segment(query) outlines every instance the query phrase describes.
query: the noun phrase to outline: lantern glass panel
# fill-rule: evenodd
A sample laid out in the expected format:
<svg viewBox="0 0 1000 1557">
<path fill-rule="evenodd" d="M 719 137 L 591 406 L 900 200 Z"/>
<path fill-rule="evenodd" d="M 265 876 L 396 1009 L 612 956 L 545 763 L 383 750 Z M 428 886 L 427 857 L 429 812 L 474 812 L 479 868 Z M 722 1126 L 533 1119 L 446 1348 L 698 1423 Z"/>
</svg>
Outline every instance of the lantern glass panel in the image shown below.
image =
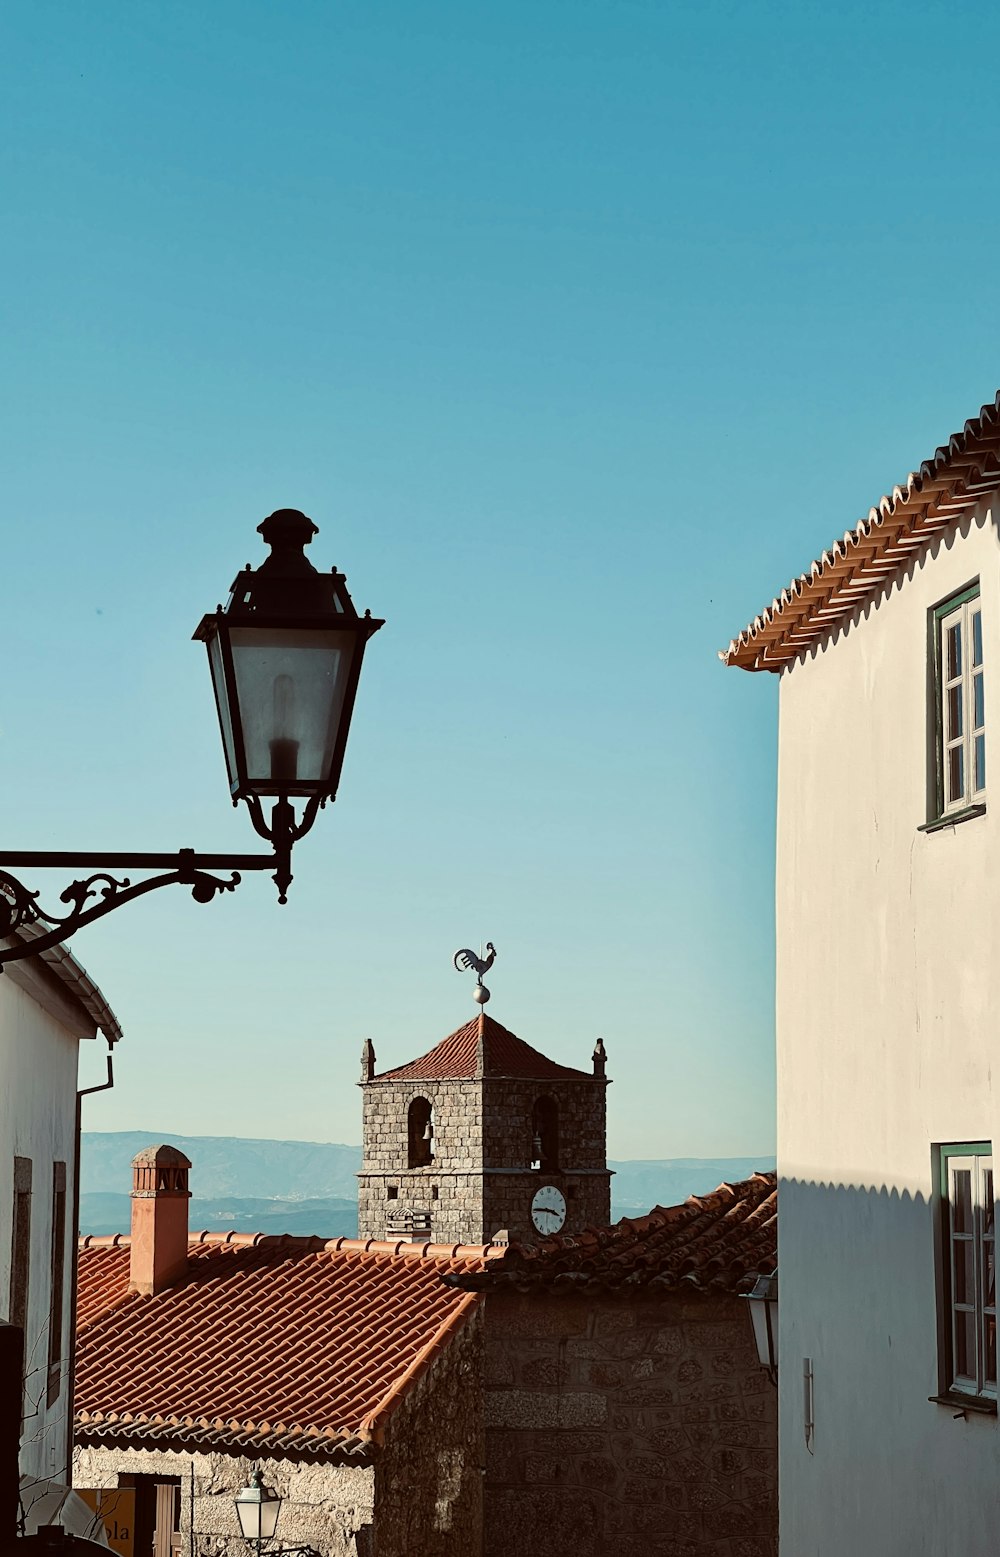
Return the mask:
<svg viewBox="0 0 1000 1557">
<path fill-rule="evenodd" d="M 243 1537 L 249 1541 L 261 1542 L 273 1539 L 281 1506 L 281 1498 L 269 1496 L 266 1490 L 258 1484 L 252 1484 L 236 1496 L 235 1502 Z"/>
<path fill-rule="evenodd" d="M 776 1367 L 778 1362 L 777 1287 L 777 1276 L 759 1276 L 752 1293 L 747 1298 L 758 1356 L 762 1366 L 770 1368 Z"/>
<path fill-rule="evenodd" d="M 261 1503 L 261 1539 L 265 1541 L 273 1539 L 281 1507 L 281 1500 L 276 1498 L 266 1499 Z"/>
<path fill-rule="evenodd" d="M 207 644 L 211 672 L 231 789 L 235 788 L 238 780 L 238 770 L 223 662 L 220 636 L 217 630 L 213 630 Z"/>
<path fill-rule="evenodd" d="M 773 1365 L 768 1333 L 768 1300 L 751 1298 L 749 1304 L 751 1318 L 758 1357 L 762 1366 L 768 1367 Z"/>
<path fill-rule="evenodd" d="M 245 755 L 247 787 L 256 794 L 310 794 L 321 791 L 331 771 L 356 642 L 354 632 L 253 627 L 234 627 L 230 629 L 232 660 Z"/>
</svg>

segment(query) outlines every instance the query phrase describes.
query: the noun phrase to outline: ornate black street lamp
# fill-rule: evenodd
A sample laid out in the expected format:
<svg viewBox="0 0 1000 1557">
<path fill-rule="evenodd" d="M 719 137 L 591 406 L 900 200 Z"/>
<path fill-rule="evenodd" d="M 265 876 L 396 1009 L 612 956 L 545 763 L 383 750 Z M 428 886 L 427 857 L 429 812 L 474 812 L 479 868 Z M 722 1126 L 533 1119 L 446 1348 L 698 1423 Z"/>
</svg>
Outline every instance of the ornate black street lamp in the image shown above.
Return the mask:
<svg viewBox="0 0 1000 1557">
<path fill-rule="evenodd" d="M 206 643 L 234 806 L 246 802 L 254 830 L 272 845 L 273 854 L 200 854 L 185 848 L 174 854 L 0 852 L 0 940 L 27 926 L 30 934 L 0 949 L 0 964 L 41 953 L 117 907 L 159 887 L 175 884 L 190 886 L 195 901 L 204 902 L 237 886 L 243 871 L 272 869 L 281 904 L 287 900 L 293 844 L 311 828 L 319 810 L 336 797 L 365 645 L 384 622 L 356 612 L 341 573 L 319 574 L 303 553 L 318 528 L 298 510 L 278 510 L 257 527 L 272 552 L 256 571 L 248 565 L 235 581 L 227 605 L 204 617 L 193 635 Z M 60 895 L 65 913 L 48 912 L 10 870 L 24 868 L 67 868 L 95 873 L 72 882 Z M 163 872 L 135 883 L 109 874 L 123 869 Z M 232 873 L 227 881 L 210 873 L 218 869 Z M 261 801 L 274 801 L 267 818 Z M 293 800 L 305 802 L 298 818 Z"/>
<path fill-rule="evenodd" d="M 264 1487 L 259 1467 L 252 1472 L 249 1483 L 236 1494 L 234 1501 L 242 1535 L 247 1541 L 255 1546 L 258 1557 L 264 1544 L 273 1540 L 283 1500 Z"/>
<path fill-rule="evenodd" d="M 283 1499 L 264 1486 L 260 1469 L 256 1468 L 251 1474 L 249 1483 L 236 1494 L 234 1501 L 243 1539 L 255 1547 L 256 1557 L 262 1557 L 263 1549 L 267 1544 L 272 1557 L 319 1557 L 314 1547 L 307 1546 L 277 1548 L 268 1546 L 274 1538 Z"/>
</svg>

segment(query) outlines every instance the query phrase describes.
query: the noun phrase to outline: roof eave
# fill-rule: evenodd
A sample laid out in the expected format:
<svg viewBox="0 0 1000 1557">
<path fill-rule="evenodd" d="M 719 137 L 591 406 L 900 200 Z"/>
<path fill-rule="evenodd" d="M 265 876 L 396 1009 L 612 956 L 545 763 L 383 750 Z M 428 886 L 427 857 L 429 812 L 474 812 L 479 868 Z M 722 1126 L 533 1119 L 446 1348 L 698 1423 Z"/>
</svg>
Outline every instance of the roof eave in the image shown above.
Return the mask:
<svg viewBox="0 0 1000 1557">
<path fill-rule="evenodd" d="M 876 593 L 928 540 L 971 511 L 1000 488 L 1000 392 L 934 455 L 868 512 L 867 516 L 794 580 L 718 655 L 724 664 L 746 670 L 778 673 Z"/>
<path fill-rule="evenodd" d="M 61 944 L 41 951 L 27 961 L 36 960 L 44 965 L 62 985 L 72 1001 L 79 1006 L 111 1046 L 117 1043 L 123 1035 L 118 1020 L 100 989 L 74 955 Z M 45 926 L 26 923 L 0 943 L 8 947 L 28 944 L 49 932 Z M 16 980 L 19 963 L 8 964 L 7 973 Z"/>
</svg>

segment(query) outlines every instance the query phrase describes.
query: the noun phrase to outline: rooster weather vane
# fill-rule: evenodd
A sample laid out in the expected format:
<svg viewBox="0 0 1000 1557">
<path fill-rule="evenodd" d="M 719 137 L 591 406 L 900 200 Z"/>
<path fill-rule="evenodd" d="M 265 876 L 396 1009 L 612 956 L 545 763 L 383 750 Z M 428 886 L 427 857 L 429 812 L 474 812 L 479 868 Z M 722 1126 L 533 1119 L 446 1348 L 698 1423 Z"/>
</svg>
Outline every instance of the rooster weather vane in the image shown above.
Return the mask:
<svg viewBox="0 0 1000 1557">
<path fill-rule="evenodd" d="M 482 983 L 482 977 L 492 966 L 496 956 L 496 951 L 492 942 L 486 942 L 486 957 L 478 956 L 470 949 L 465 948 L 455 952 L 453 960 L 456 971 L 476 971 L 477 981 L 473 994 L 474 1000 L 482 1006 L 490 999 L 490 990 Z"/>
</svg>

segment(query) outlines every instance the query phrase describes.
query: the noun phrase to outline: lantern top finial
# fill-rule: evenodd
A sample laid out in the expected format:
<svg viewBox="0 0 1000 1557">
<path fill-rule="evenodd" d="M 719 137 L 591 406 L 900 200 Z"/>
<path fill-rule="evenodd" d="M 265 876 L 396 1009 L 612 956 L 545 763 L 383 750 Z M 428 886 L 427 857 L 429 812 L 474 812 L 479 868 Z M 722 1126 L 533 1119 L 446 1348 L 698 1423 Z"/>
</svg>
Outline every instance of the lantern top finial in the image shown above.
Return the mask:
<svg viewBox="0 0 1000 1557">
<path fill-rule="evenodd" d="M 257 528 L 274 555 L 297 551 L 302 552 L 318 531 L 318 526 L 302 512 L 294 509 L 279 509 L 270 514 Z"/>
</svg>

